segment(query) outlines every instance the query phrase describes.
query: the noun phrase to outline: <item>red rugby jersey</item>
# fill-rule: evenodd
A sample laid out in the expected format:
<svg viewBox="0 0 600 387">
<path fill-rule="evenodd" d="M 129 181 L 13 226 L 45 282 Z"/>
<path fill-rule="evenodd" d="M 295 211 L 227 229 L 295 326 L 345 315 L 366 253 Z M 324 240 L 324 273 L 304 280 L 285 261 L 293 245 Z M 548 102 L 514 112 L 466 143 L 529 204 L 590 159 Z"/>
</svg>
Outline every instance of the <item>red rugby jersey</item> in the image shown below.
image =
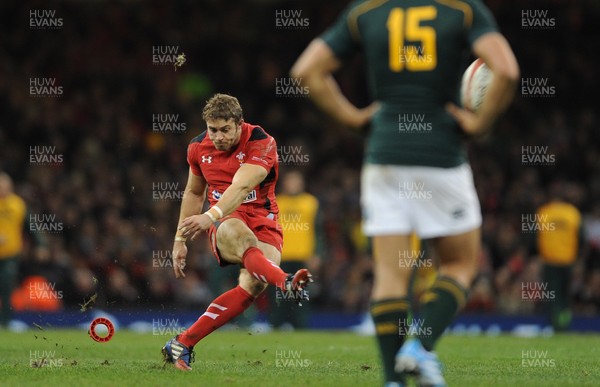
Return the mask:
<svg viewBox="0 0 600 387">
<path fill-rule="evenodd" d="M 278 214 L 278 209 L 275 197 L 275 187 L 278 176 L 278 161 L 276 143 L 274 138 L 266 133 L 260 126 L 244 123 L 241 127 L 240 141 L 231 151 L 218 151 L 205 131 L 191 141 L 188 147 L 187 161 L 194 175 L 203 176 L 208 184 L 207 196 L 211 206 L 215 205 L 223 193 L 231 184 L 234 175 L 240 166 L 245 163 L 263 166 L 268 172 L 266 178 L 252 190 L 237 210 L 266 216 L 270 213 Z"/>
</svg>

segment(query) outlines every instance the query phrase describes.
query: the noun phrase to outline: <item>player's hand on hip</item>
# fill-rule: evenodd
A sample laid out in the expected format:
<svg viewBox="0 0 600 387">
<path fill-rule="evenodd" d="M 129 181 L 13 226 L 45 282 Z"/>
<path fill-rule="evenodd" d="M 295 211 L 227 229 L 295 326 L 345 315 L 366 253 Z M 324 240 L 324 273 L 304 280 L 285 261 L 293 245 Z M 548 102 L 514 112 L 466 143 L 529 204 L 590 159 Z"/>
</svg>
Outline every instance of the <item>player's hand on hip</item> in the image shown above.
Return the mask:
<svg viewBox="0 0 600 387">
<path fill-rule="evenodd" d="M 202 232 L 207 231 L 213 223 L 211 219 L 208 215 L 204 214 L 190 216 L 184 219 L 179 227 L 184 237 L 189 237 L 193 240 Z"/>
<path fill-rule="evenodd" d="M 185 278 L 184 270 L 186 265 L 186 258 L 188 250 L 187 247 L 183 241 L 176 241 L 174 243 L 172 255 L 173 265 L 174 270 L 176 278 Z"/>
<path fill-rule="evenodd" d="M 361 109 L 357 109 L 352 115 L 347 118 L 347 123 L 351 128 L 359 129 L 363 127 L 369 123 L 372 119 L 374 115 L 380 108 L 380 102 L 374 102 L 366 107 Z"/>
<path fill-rule="evenodd" d="M 446 110 L 457 122 L 462 129 L 465 134 L 472 135 L 477 135 L 484 134 L 491 127 L 491 123 L 486 122 L 477 114 L 473 112 L 466 109 L 461 108 L 451 102 L 446 105 Z"/>
</svg>

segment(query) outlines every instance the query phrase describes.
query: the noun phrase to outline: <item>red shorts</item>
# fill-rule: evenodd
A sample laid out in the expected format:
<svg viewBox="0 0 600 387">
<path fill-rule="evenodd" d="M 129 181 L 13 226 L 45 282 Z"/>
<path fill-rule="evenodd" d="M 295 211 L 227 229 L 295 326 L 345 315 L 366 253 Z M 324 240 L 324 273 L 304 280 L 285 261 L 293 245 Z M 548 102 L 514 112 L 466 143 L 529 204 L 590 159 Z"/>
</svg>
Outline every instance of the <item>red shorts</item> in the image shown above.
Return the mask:
<svg viewBox="0 0 600 387">
<path fill-rule="evenodd" d="M 211 226 L 208 231 L 209 241 L 211 249 L 217 260 L 220 266 L 226 266 L 232 264 L 221 258 L 217 247 L 216 234 L 217 229 L 221 223 L 230 218 L 237 218 L 244 222 L 257 238 L 260 241 L 271 245 L 281 252 L 283 243 L 283 235 L 282 230 L 277 221 L 277 216 L 273 214 L 269 214 L 271 218 L 264 216 L 240 211 L 236 211 L 224 217 Z"/>
</svg>

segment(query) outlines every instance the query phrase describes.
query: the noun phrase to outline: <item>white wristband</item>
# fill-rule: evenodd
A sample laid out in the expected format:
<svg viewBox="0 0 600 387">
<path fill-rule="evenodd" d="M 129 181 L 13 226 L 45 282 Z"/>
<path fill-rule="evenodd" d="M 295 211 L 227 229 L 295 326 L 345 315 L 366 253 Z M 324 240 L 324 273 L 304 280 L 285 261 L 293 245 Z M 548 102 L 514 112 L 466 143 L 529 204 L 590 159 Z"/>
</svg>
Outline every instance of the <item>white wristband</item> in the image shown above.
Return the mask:
<svg viewBox="0 0 600 387">
<path fill-rule="evenodd" d="M 218 213 L 219 215 L 219 219 L 223 217 L 224 215 L 223 211 L 216 205 L 211 208 L 215 209 Z"/>
<path fill-rule="evenodd" d="M 186 242 L 187 238 L 180 236 L 175 236 L 175 241 L 180 242 Z"/>
<path fill-rule="evenodd" d="M 216 223 L 216 218 L 208 211 L 207 210 L 204 214 L 208 216 L 214 224 L 215 221 Z"/>
</svg>

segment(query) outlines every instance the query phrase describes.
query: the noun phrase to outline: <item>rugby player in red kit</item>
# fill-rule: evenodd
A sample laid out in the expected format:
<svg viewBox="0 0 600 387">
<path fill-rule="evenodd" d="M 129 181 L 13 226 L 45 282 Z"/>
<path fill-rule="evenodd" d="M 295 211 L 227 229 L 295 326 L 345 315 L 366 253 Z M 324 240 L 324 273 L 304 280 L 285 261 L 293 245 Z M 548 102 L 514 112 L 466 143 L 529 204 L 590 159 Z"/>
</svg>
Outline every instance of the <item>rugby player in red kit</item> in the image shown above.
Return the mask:
<svg viewBox="0 0 600 387">
<path fill-rule="evenodd" d="M 187 253 L 186 240 L 193 240 L 203 232 L 208 232 L 210 246 L 220 265 L 237 264 L 241 267 L 238 286 L 217 297 L 193 325 L 166 343 L 162 350 L 165 361 L 173 363 L 176 368 L 183 370 L 191 370 L 190 363 L 193 359 L 193 347 L 202 339 L 246 310 L 269 283 L 279 288 L 298 303 L 309 298 L 304 286 L 313 281 L 308 270 L 302 269 L 294 274 L 285 273 L 279 268 L 283 240 L 281 228 L 277 224 L 278 209 L 275 197 L 275 187 L 278 176 L 276 141 L 259 126 L 244 123 L 241 106 L 236 98 L 225 94 L 217 94 L 209 99 L 203 111 L 203 117 L 207 125 L 207 130 L 192 140 L 188 147 L 189 175 L 181 206 L 180 215 L 173 248 L 173 265 L 176 278 L 185 277 L 184 271 Z M 210 207 L 206 212 L 201 213 L 207 195 Z"/>
</svg>

